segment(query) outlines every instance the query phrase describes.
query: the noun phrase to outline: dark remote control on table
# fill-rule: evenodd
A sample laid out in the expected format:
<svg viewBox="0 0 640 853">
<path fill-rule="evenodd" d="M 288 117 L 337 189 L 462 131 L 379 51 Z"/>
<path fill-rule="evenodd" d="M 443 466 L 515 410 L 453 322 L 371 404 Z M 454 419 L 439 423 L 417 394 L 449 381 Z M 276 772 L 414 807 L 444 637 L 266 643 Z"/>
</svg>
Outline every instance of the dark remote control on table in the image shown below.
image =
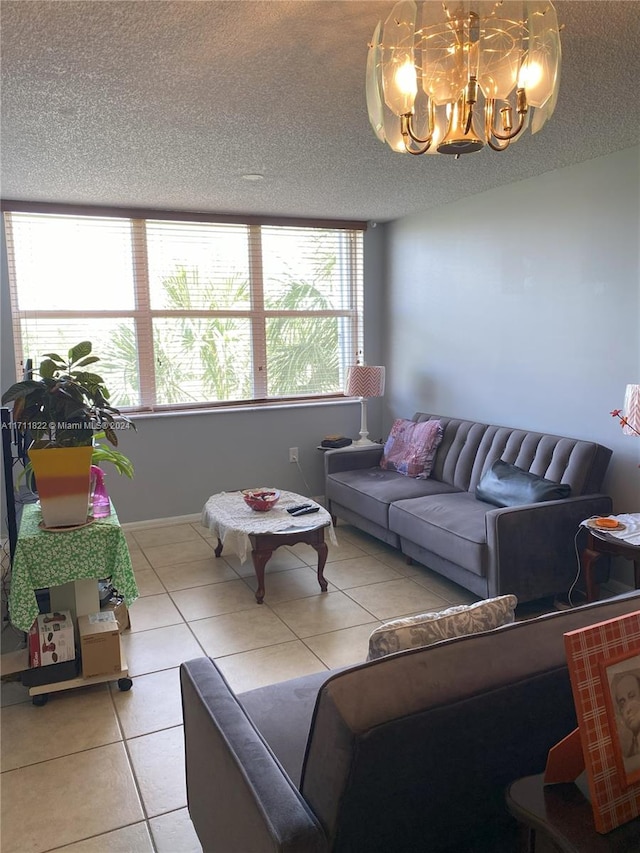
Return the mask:
<svg viewBox="0 0 640 853">
<path fill-rule="evenodd" d="M 287 508 L 287 510 L 286 511 L 291 514 L 296 513 L 301 510 L 309 508 L 312 506 L 310 503 L 306 503 Z"/>
<path fill-rule="evenodd" d="M 308 508 L 301 509 L 291 514 L 296 517 L 297 517 L 318 512 L 320 508 L 319 506 L 315 506 Z"/>
</svg>

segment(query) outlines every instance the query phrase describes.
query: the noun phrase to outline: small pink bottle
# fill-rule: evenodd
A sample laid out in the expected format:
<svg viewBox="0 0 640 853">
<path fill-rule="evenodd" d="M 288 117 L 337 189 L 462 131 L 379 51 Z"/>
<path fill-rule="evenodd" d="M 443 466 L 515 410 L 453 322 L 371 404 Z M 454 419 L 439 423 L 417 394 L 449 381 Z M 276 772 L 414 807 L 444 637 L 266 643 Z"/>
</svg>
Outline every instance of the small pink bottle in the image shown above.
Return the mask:
<svg viewBox="0 0 640 853">
<path fill-rule="evenodd" d="M 92 509 L 92 516 L 95 518 L 101 518 L 109 516 L 111 512 L 110 501 L 104 482 L 104 473 L 100 467 L 91 465 L 91 474 L 93 486 Z"/>
</svg>

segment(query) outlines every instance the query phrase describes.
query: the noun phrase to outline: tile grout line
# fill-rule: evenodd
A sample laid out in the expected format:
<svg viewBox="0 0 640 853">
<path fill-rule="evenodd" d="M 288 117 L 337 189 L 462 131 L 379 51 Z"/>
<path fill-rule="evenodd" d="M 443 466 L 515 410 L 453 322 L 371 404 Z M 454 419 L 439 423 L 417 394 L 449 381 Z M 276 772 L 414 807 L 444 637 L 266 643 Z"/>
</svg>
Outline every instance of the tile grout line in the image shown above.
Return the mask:
<svg viewBox="0 0 640 853">
<path fill-rule="evenodd" d="M 127 761 L 138 797 L 146 826 L 151 842 L 154 853 L 157 853 L 157 848 L 149 821 L 149 817 L 146 805 L 143 798 L 142 791 L 128 745 L 128 739 L 126 736 L 122 722 L 119 715 L 111 683 L 109 689 L 110 698 L 120 732 L 121 732 Z M 131 690 L 135 686 L 135 682 L 132 677 L 133 684 Z"/>
<path fill-rule="evenodd" d="M 387 580 L 383 581 L 373 581 L 356 586 L 340 588 L 330 581 L 330 585 L 335 587 L 334 592 L 341 592 L 355 604 L 369 614 L 374 621 L 380 621 L 384 618 L 376 615 L 373 611 L 366 607 L 349 594 L 349 589 L 360 589 L 367 586 L 374 586 L 378 584 L 391 582 Z M 177 592 L 183 590 L 169 590 L 163 585 L 172 602 L 179 612 L 184 622 L 188 625 L 193 622 L 199 621 L 220 616 L 228 615 L 235 612 L 242 612 L 246 609 L 236 611 L 232 610 L 210 616 L 199 617 L 199 619 L 187 620 L 172 596 L 172 592 Z M 425 590 L 429 593 L 441 599 L 442 605 L 451 607 L 453 603 L 444 597 L 441 593 L 424 586 L 416 582 L 412 576 L 408 576 L 398 573 L 398 580 L 406 580 L 413 581 L 414 585 L 421 590 Z M 235 572 L 239 580 L 243 581 L 248 588 L 251 589 L 250 580 L 252 579 L 250 575 L 244 576 L 240 576 L 232 566 L 228 567 Z M 284 623 L 287 628 L 293 632 L 297 639 L 304 643 L 305 638 L 301 637 L 282 619 L 278 615 L 270 606 L 270 610 Z M 287 603 L 291 601 L 301 601 L 312 596 L 302 596 L 298 598 L 290 599 L 278 603 Z M 233 582 L 231 581 L 221 581 L 211 584 L 202 584 L 192 588 L 197 588 L 200 586 L 216 586 L 220 583 Z M 304 558 L 287 548 L 288 551 L 304 562 Z M 317 570 L 313 565 L 305 564 L 314 574 Z M 377 560 L 376 554 L 367 554 L 364 550 L 362 556 L 367 556 L 372 557 Z M 286 571 L 292 571 L 296 569 L 284 569 L 279 572 L 275 572 L 272 574 L 281 574 Z M 332 632 L 321 632 L 321 634 L 313 635 L 309 635 L 309 638 L 315 636 L 319 636 L 326 633 L 334 633 Z M 393 567 L 388 566 L 380 561 L 383 566 L 393 571 Z M 404 618 L 401 616 L 396 617 L 383 617 L 386 618 Z M 360 556 L 353 558 L 344 558 L 347 559 L 360 559 Z M 221 655 L 219 658 L 231 656 L 229 655 Z M 235 652 L 234 654 L 240 654 L 243 652 Z M 433 609 L 438 609 L 438 604 Z M 421 608 L 417 611 L 411 613 L 420 612 Z M 342 561 L 330 561 L 333 563 Z M 152 627 L 146 630 L 154 630 Z M 144 547 L 140 546 L 143 551 L 144 553 Z M 161 584 L 163 579 L 159 578 Z M 272 645 L 278 645 L 278 643 L 273 643 Z M 413 614 L 404 614 L 408 616 Z M 134 632 L 138 634 L 143 632 Z M 358 627 L 356 626 L 347 626 L 350 627 Z M 366 623 L 358 623 L 361 624 L 368 624 Z M 343 629 L 335 629 L 338 630 L 345 630 Z M 326 665 L 323 660 L 323 665 Z M 304 568 L 302 566 L 297 568 Z M 200 647 L 203 648 L 199 642 Z M 244 651 L 251 651 L 251 649 Z M 309 650 L 313 653 L 312 649 Z"/>
</svg>

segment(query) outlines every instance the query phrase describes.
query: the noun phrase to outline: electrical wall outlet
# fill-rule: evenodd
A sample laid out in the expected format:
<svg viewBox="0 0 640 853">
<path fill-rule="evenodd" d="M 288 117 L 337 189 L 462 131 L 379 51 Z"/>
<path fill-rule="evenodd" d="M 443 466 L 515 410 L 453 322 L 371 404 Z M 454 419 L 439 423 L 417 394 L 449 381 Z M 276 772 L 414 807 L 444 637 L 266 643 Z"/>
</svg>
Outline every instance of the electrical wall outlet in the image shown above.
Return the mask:
<svg viewBox="0 0 640 853">
<path fill-rule="evenodd" d="M 289 450 L 289 459 L 290 463 L 297 463 L 299 459 L 299 452 L 297 447 L 290 447 Z"/>
</svg>

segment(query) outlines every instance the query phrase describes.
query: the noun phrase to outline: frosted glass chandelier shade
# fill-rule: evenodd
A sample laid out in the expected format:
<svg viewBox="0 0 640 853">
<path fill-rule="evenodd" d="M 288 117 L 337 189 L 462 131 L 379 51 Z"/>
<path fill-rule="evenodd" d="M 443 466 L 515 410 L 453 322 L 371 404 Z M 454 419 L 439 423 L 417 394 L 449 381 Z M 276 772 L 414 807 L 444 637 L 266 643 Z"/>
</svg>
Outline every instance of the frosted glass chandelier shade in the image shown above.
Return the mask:
<svg viewBox="0 0 640 853">
<path fill-rule="evenodd" d="M 560 76 L 561 46 L 556 10 L 550 0 L 457 0 L 451 3 L 399 0 L 385 21 L 377 24 L 369 49 L 366 72 L 366 96 L 370 120 L 377 137 L 395 150 L 413 154 L 448 153 L 457 156 L 488 146 L 497 151 L 503 150 L 530 126 L 532 134 L 540 130 L 556 108 Z"/>
</svg>

